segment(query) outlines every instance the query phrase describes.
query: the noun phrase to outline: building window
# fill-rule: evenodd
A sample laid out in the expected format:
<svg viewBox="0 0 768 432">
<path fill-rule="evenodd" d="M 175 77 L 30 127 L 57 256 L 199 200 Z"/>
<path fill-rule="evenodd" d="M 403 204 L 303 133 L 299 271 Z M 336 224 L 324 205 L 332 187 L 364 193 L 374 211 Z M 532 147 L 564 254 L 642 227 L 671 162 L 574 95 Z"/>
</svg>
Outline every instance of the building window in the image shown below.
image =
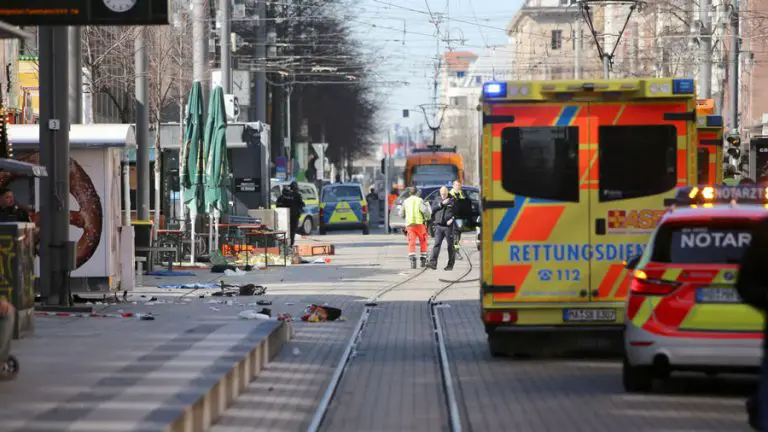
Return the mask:
<svg viewBox="0 0 768 432">
<path fill-rule="evenodd" d="M 475 83 L 478 84 L 482 84 L 482 76 L 478 76 L 480 75 L 476 76 L 475 77 Z"/>
<path fill-rule="evenodd" d="M 551 35 L 551 48 L 554 50 L 558 50 L 562 48 L 562 30 L 552 30 Z"/>
<path fill-rule="evenodd" d="M 465 72 L 463 71 L 458 71 L 456 74 L 457 78 L 464 78 L 465 74 Z"/>
</svg>

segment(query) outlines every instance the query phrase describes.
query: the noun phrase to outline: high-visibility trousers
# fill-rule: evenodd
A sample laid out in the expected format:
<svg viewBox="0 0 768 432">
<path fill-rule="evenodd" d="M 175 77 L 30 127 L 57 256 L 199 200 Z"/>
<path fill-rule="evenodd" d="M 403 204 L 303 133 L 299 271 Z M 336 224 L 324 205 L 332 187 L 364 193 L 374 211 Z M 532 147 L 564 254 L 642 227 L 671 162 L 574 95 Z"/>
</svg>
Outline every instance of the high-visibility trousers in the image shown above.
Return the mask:
<svg viewBox="0 0 768 432">
<path fill-rule="evenodd" d="M 428 248 L 428 236 L 426 226 L 423 224 L 415 224 L 407 226 L 408 252 L 409 256 L 412 256 L 416 254 L 416 242 L 418 240 L 422 257 L 426 257 Z"/>
</svg>

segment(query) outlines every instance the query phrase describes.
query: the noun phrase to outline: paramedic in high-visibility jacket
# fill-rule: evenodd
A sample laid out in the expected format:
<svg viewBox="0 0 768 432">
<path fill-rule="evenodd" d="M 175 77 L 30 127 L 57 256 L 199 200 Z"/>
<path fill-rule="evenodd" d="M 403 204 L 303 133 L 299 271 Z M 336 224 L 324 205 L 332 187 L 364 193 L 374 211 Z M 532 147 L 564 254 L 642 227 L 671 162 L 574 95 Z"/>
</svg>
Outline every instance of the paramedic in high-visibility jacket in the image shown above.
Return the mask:
<svg viewBox="0 0 768 432">
<path fill-rule="evenodd" d="M 399 210 L 400 217 L 404 217 L 406 227 L 408 243 L 408 254 L 412 269 L 416 269 L 416 243 L 418 239 L 420 249 L 420 259 L 421 267 L 426 267 L 428 244 L 428 238 L 426 226 L 426 221 L 431 217 L 431 209 L 420 196 L 418 189 L 414 187 L 409 187 L 409 197 L 403 201 Z"/>
<path fill-rule="evenodd" d="M 464 225 L 468 223 L 471 218 L 472 210 L 471 201 L 462 189 L 462 184 L 459 180 L 454 180 L 450 194 L 450 196 L 454 199 L 456 223 L 453 224 L 454 232 L 454 246 L 456 250 L 456 256 L 459 260 L 463 259 L 459 252 L 461 236 L 461 231 Z"/>
</svg>

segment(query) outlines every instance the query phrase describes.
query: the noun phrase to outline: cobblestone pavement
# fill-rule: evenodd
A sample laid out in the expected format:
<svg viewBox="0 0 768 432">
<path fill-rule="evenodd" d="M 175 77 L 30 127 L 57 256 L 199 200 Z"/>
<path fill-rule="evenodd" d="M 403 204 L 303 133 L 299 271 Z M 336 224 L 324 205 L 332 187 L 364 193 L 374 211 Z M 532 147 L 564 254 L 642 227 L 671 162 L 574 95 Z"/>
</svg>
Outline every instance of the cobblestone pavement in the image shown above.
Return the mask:
<svg viewBox="0 0 768 432">
<path fill-rule="evenodd" d="M 755 384 L 751 377 L 720 376 L 714 379 L 693 374 L 676 377 L 649 395 L 628 395 L 621 389 L 621 361 L 596 357 L 535 358 L 527 360 L 491 358 L 478 315 L 478 265 L 473 272 L 440 295 L 447 307 L 440 309 L 464 430 L 563 431 L 747 431 L 744 400 Z M 412 273 L 403 254 L 404 244 L 399 236 L 374 235 L 364 239 L 371 246 L 357 246 L 360 236 L 328 235 L 337 245 L 339 268 L 350 276 L 341 277 L 328 267 L 318 266 L 310 271 L 296 268 L 290 283 L 280 284 L 273 290 L 276 310 L 288 298 L 298 306 L 307 300 L 337 302 L 345 307 L 346 322 L 317 324 L 296 323 L 294 341 L 285 347 L 276 360 L 212 429 L 217 432 L 242 431 L 305 431 L 362 310 L 361 301 L 386 286 Z M 379 307 L 373 311 L 324 422 L 323 431 L 447 431 L 448 419 L 426 301 L 434 290 L 462 274 L 466 261 L 459 261 L 454 272 L 429 272 L 381 297 Z M 371 273 L 360 277 L 350 269 L 357 265 Z M 472 253 L 472 260 L 477 265 L 478 253 Z"/>
</svg>

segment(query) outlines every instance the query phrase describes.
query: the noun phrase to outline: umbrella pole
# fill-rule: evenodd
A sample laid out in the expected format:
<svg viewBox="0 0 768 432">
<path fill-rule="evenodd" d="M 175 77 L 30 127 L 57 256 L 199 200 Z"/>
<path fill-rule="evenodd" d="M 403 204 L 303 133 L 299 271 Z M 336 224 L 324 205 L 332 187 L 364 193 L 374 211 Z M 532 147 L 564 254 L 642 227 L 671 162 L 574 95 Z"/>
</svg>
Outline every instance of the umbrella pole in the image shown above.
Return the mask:
<svg viewBox="0 0 768 432">
<path fill-rule="evenodd" d="M 219 226 L 220 219 L 218 215 L 218 214 L 214 216 L 214 220 L 215 226 L 214 225 L 215 235 L 215 240 L 214 244 L 216 247 L 217 251 L 218 251 L 220 235 Z"/>
<path fill-rule="evenodd" d="M 214 231 L 214 217 L 209 214 L 208 222 L 209 226 L 208 245 L 208 251 L 209 257 L 212 256 L 215 249 L 215 244 L 213 243 L 214 239 L 213 235 Z"/>
<path fill-rule="evenodd" d="M 195 237 L 195 223 L 196 215 L 192 215 L 190 211 L 191 241 L 191 245 L 190 264 L 194 265 L 195 263 L 195 244 L 196 246 Z"/>
</svg>

